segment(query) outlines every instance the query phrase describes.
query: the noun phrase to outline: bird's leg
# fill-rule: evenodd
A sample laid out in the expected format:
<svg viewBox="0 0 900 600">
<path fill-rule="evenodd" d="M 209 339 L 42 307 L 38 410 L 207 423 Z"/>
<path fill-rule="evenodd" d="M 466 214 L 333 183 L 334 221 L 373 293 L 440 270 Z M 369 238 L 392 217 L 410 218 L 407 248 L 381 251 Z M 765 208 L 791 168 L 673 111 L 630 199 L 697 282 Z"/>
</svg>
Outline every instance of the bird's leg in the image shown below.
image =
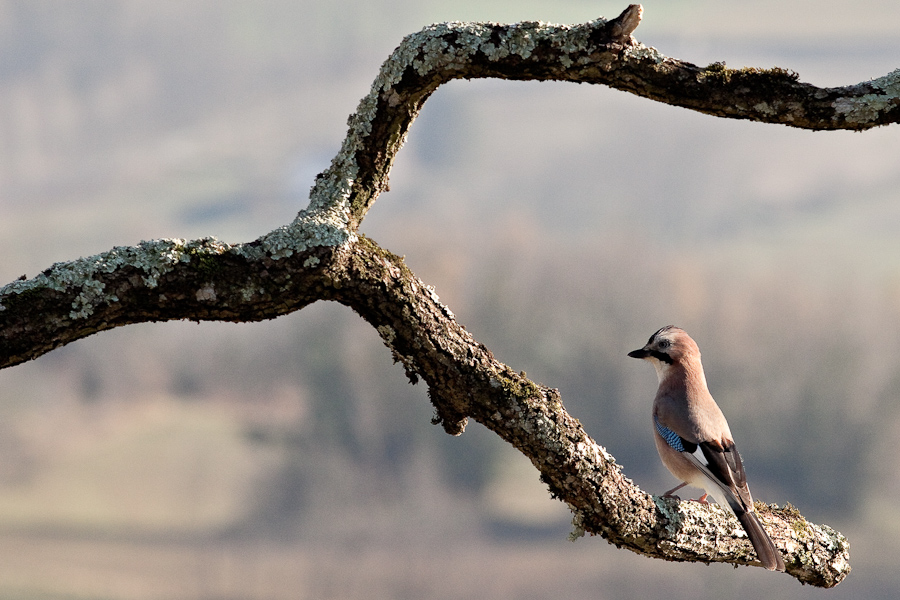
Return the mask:
<svg viewBox="0 0 900 600">
<path fill-rule="evenodd" d="M 668 491 L 663 494 L 663 497 L 674 498 L 680 501 L 680 497 L 674 494 L 674 492 L 689 484 L 685 482 Z M 703 504 L 708 504 L 708 493 L 704 493 L 700 498 L 696 499 L 691 499 L 689 500 Z"/>
<path fill-rule="evenodd" d="M 676 498 L 674 499 L 680 500 L 679 496 L 674 495 L 674 492 L 678 490 L 687 485 L 686 481 L 668 491 L 663 494 L 663 497 Z"/>
</svg>

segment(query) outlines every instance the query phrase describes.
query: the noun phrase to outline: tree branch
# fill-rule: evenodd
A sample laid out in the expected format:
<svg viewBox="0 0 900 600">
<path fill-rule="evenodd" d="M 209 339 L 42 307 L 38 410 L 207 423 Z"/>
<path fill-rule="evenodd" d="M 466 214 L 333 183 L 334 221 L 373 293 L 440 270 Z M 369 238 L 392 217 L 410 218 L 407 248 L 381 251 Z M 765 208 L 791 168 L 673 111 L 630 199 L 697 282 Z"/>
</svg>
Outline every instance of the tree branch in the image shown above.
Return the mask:
<svg viewBox="0 0 900 600">
<path fill-rule="evenodd" d="M 318 300 L 334 300 L 351 307 L 375 327 L 412 382 L 425 379 L 438 420 L 449 434 L 461 434 L 469 417 L 483 424 L 531 458 L 552 494 L 572 507 L 578 531 L 601 535 L 618 546 L 666 560 L 759 564 L 738 522 L 720 509 L 649 496 L 624 476 L 612 457 L 585 433 L 578 421 L 565 412 L 558 391 L 538 385 L 499 362 L 461 326 L 432 290 L 407 269 L 401 260 L 355 232 L 387 183 L 390 169 L 418 112 L 437 87 L 452 79 L 485 77 L 600 83 L 663 102 L 714 115 L 813 129 L 866 129 L 900 120 L 900 70 L 873 81 L 839 88 L 820 88 L 800 82 L 795 74 L 782 69 L 729 69 L 719 62 L 703 68 L 666 56 L 631 39 L 643 10 L 634 4 L 611 22 L 599 19 L 581 25 L 448 23 L 433 25 L 405 38 L 387 61 L 354 116 L 340 152 L 313 185 L 309 206 L 292 222 L 250 243 L 230 245 L 211 238 L 192 241 L 159 240 L 55 265 L 31 280 L 14 282 L 0 289 L 0 367 L 12 366 L 99 331 L 132 323 L 177 319 L 255 321 L 287 314 Z M 775 543 L 785 554 L 788 572 L 802 582 L 825 587 L 837 585 L 849 572 L 849 544 L 839 532 L 807 522 L 795 509 L 757 507 Z"/>
</svg>

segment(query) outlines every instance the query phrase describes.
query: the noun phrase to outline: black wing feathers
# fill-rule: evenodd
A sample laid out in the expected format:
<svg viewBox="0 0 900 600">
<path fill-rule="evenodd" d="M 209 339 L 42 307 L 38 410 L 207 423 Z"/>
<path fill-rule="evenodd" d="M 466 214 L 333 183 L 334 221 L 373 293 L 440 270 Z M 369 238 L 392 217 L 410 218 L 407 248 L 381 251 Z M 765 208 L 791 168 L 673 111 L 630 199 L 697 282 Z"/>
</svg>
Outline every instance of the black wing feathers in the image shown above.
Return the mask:
<svg viewBox="0 0 900 600">
<path fill-rule="evenodd" d="M 728 487 L 737 491 L 745 504 L 752 504 L 746 482 L 746 477 L 740 456 L 733 443 L 724 446 L 715 441 L 706 441 L 698 444 L 707 461 L 709 470 L 717 479 Z"/>
</svg>

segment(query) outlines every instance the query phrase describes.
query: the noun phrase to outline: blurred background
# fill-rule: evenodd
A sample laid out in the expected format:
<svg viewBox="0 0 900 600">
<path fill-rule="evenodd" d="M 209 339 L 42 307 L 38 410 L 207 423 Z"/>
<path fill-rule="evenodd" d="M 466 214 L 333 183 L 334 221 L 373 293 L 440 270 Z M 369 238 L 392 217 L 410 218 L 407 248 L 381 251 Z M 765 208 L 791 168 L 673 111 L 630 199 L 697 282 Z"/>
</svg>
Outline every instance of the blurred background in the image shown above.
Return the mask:
<svg viewBox="0 0 900 600">
<path fill-rule="evenodd" d="M 853 572 L 836 590 L 825 592 L 759 569 L 665 563 L 613 548 L 597 537 L 568 542 L 570 513 L 549 496 L 529 462 L 476 423 L 455 439 L 433 425 L 425 386 L 410 386 L 373 330 L 343 306 L 321 303 L 273 322 L 251 324 L 171 323 L 127 327 L 81 341 L 0 374 L 0 598 L 59 599 L 654 598 L 895 598 L 898 585 L 900 393 L 900 129 L 820 133 L 708 117 L 597 86 L 460 80 L 439 89 L 426 105 L 395 165 L 390 186 L 363 223 L 363 232 L 400 255 L 500 360 L 561 391 L 567 408 L 645 490 L 657 494 L 675 485 L 656 457 L 648 417 L 657 377 L 649 366 L 625 357 L 661 325 L 678 324 L 699 341 L 712 391 L 729 419 L 757 499 L 796 506 L 813 522 L 829 524 L 850 537 Z M 461 20 L 580 22 L 618 15 L 626 4 L 600 1 L 172 1 L 0 1 L 0 285 L 53 264 L 151 238 L 216 236 L 227 242 L 249 241 L 292 219 L 343 140 L 348 117 L 401 37 L 435 21 Z M 790 68 L 817 86 L 846 85 L 881 76 L 900 66 L 900 4 L 883 0 L 647 1 L 638 40 L 694 64 Z"/>
</svg>

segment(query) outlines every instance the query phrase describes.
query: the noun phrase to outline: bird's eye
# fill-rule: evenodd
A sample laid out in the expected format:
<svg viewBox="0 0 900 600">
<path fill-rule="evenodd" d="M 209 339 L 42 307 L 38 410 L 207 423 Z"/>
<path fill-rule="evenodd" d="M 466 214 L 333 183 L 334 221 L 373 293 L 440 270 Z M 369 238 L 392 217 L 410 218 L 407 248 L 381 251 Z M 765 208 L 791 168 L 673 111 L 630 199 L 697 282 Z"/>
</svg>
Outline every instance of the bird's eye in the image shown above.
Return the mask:
<svg viewBox="0 0 900 600">
<path fill-rule="evenodd" d="M 670 341 L 667 339 L 663 339 L 659 341 L 658 346 L 661 349 L 667 349 L 670 345 Z"/>
</svg>

